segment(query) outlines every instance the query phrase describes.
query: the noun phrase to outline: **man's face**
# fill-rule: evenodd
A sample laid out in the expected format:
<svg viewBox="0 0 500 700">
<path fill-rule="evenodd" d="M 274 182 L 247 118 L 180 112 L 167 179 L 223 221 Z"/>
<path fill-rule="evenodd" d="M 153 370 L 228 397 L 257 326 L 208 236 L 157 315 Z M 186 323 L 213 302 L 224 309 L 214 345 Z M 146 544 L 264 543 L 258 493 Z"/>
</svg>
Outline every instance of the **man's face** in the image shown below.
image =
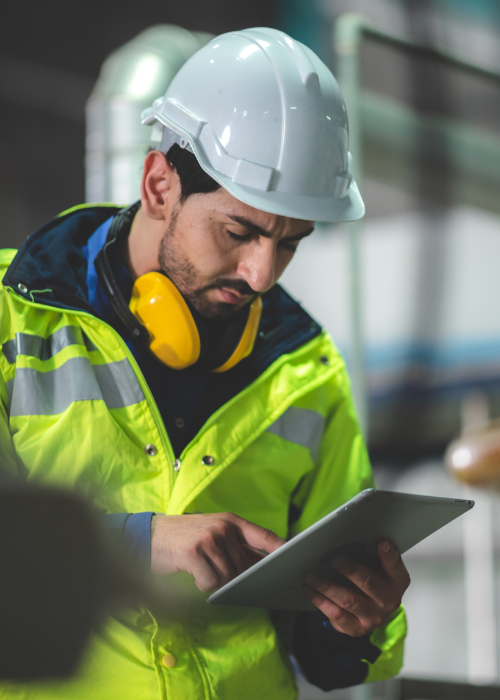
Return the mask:
<svg viewBox="0 0 500 700">
<path fill-rule="evenodd" d="M 192 195 L 183 202 L 177 201 L 173 208 L 169 224 L 161 242 L 158 259 L 160 268 L 173 282 L 195 309 L 205 317 L 217 320 L 229 319 L 258 295 L 270 289 L 277 281 L 292 258 L 300 240 L 314 230 L 312 222 L 284 217 L 263 212 L 240 202 L 222 188 L 213 193 Z"/>
</svg>

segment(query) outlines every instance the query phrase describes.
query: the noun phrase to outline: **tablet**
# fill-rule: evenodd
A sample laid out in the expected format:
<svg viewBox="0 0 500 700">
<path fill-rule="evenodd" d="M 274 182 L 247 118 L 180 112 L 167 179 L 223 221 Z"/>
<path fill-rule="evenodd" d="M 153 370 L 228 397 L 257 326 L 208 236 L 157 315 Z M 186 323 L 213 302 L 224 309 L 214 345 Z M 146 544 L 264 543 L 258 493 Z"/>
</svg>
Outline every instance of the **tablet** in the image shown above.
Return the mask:
<svg viewBox="0 0 500 700">
<path fill-rule="evenodd" d="M 383 539 L 389 539 L 401 554 L 431 534 L 473 507 L 474 502 L 470 500 L 417 495 L 371 489 L 367 489 L 357 495 L 220 588 L 208 598 L 209 603 L 272 609 L 299 610 L 311 610 L 316 609 L 303 593 L 304 577 L 308 572 L 314 571 L 330 579 L 352 587 L 352 583 L 331 567 L 330 562 L 333 556 L 342 553 L 376 570 L 380 566 L 376 546 Z"/>
</svg>

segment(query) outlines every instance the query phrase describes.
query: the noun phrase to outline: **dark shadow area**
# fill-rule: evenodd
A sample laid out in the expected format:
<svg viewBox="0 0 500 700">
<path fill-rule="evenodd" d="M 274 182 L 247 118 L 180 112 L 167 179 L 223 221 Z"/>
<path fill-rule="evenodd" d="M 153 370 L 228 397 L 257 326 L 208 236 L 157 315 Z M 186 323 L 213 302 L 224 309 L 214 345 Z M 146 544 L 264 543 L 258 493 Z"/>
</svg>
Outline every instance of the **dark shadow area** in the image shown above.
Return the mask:
<svg viewBox="0 0 500 700">
<path fill-rule="evenodd" d="M 150 26 L 163 23 L 178 25 L 194 31 L 206 31 L 216 34 L 251 26 L 275 26 L 274 1 L 256 0 L 251 3 L 235 3 L 228 0 L 215 0 L 209 3 L 193 0 L 177 3 L 146 0 L 131 11 L 115 0 L 102 2 L 66 3 L 61 0 L 50 0 L 43 3 L 14 3 L 9 6 L 8 21 L 2 22 L 0 52 L 0 247 L 18 247 L 28 235 L 60 211 L 84 201 L 84 171 L 85 135 L 84 106 L 104 60 L 110 53 Z"/>
</svg>

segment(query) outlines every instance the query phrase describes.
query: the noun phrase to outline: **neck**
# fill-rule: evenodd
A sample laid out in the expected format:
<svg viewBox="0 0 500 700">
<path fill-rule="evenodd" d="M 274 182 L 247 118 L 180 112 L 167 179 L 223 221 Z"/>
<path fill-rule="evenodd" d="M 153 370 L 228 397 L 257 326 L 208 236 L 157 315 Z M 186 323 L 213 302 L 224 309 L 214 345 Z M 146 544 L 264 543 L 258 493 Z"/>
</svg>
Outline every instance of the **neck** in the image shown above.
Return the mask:
<svg viewBox="0 0 500 700">
<path fill-rule="evenodd" d="M 134 281 L 139 277 L 151 271 L 159 270 L 158 253 L 160 245 L 164 232 L 164 221 L 150 218 L 146 215 L 141 206 L 135 216 L 132 225 L 130 233 L 124 246 L 123 255 L 125 263 Z"/>
</svg>

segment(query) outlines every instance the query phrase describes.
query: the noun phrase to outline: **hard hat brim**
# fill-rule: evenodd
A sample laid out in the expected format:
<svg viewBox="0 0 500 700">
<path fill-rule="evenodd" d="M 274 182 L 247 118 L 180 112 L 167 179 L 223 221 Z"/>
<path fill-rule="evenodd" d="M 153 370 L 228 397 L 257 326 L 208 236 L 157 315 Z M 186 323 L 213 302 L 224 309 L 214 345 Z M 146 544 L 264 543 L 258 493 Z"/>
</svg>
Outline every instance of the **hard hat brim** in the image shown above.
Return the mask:
<svg viewBox="0 0 500 700">
<path fill-rule="evenodd" d="M 287 193 L 276 191 L 268 191 L 264 192 L 239 185 L 209 168 L 198 159 L 202 168 L 228 192 L 240 201 L 262 211 L 291 218 L 321 222 L 347 222 L 361 219 L 365 213 L 365 206 L 357 186 L 353 181 L 344 197 L 337 199 L 323 197 L 319 198 Z"/>
</svg>

